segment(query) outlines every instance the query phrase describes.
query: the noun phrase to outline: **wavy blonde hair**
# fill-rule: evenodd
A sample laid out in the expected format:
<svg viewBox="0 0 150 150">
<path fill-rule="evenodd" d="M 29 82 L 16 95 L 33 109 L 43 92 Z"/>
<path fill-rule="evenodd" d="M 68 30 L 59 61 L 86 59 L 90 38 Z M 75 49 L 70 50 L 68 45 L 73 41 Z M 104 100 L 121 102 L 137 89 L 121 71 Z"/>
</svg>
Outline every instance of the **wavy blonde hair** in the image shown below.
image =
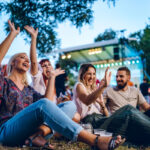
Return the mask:
<svg viewBox="0 0 150 150">
<path fill-rule="evenodd" d="M 80 68 L 79 73 L 78 80 L 84 84 L 86 88 L 87 86 L 87 84 L 85 80 L 84 81 L 84 76 L 90 67 L 92 67 L 95 71 L 96 74 L 96 67 L 95 69 L 94 65 L 90 64 L 82 64 Z M 96 78 L 95 81 L 92 85 L 91 88 L 91 90 L 95 90 L 96 86 Z"/>
<path fill-rule="evenodd" d="M 12 62 L 14 62 L 17 57 L 21 54 L 27 54 L 25 53 L 16 53 L 18 54 L 14 54 L 10 59 L 7 66 L 7 70 L 8 76 L 11 74 L 13 66 L 12 67 Z M 27 74 L 25 72 L 24 78 L 23 76 L 22 83 L 26 86 L 28 86 Z"/>
</svg>

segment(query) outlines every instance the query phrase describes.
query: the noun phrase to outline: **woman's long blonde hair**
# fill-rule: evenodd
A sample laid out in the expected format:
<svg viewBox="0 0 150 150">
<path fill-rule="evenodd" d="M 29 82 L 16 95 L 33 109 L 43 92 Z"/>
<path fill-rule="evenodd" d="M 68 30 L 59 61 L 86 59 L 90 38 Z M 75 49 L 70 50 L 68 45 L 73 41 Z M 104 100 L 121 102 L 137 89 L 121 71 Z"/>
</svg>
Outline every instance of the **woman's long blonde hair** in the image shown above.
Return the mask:
<svg viewBox="0 0 150 150">
<path fill-rule="evenodd" d="M 11 74 L 12 70 L 12 63 L 20 54 L 24 54 L 22 53 L 16 53 L 18 54 L 14 54 L 10 59 L 7 66 L 7 70 L 8 76 Z M 22 80 L 22 82 L 26 87 L 28 84 L 27 75 L 26 72 Z"/>
<path fill-rule="evenodd" d="M 87 72 L 90 67 L 92 67 L 95 71 L 96 74 L 96 68 L 91 64 L 82 64 L 80 68 L 79 73 L 78 80 L 84 84 L 85 86 L 86 87 L 87 87 L 87 83 L 85 82 L 84 77 L 85 73 Z M 95 81 L 91 87 L 91 90 L 95 90 L 96 86 L 96 79 Z"/>
</svg>

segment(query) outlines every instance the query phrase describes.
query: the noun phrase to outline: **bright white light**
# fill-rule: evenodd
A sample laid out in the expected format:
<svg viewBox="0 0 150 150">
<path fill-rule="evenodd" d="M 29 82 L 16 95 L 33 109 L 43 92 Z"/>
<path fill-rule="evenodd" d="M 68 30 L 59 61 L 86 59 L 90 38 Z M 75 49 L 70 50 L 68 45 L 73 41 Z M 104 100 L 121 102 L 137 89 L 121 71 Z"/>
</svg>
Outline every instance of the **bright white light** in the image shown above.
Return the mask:
<svg viewBox="0 0 150 150">
<path fill-rule="evenodd" d="M 71 57 L 70 53 L 68 56 L 67 54 L 67 58 L 70 59 Z"/>
<path fill-rule="evenodd" d="M 62 55 L 61 58 L 64 59 L 67 57 L 64 55 Z"/>
<path fill-rule="evenodd" d="M 119 65 L 122 65 L 122 62 L 120 62 Z"/>
<path fill-rule="evenodd" d="M 107 64 L 103 65 L 106 67 L 107 67 Z"/>
</svg>

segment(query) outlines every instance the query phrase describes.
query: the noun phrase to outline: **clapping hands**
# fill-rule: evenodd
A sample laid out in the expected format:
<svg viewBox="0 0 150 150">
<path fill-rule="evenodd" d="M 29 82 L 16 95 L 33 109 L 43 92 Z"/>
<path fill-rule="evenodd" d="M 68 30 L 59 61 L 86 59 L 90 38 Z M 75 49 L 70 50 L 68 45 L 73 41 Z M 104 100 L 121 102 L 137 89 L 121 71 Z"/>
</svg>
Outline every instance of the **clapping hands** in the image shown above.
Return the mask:
<svg viewBox="0 0 150 150">
<path fill-rule="evenodd" d="M 109 67 L 107 67 L 106 71 L 105 69 L 105 74 L 103 79 L 101 81 L 99 86 L 101 87 L 105 87 L 104 88 L 108 86 L 110 84 L 111 78 L 111 72 L 108 73 Z"/>
</svg>

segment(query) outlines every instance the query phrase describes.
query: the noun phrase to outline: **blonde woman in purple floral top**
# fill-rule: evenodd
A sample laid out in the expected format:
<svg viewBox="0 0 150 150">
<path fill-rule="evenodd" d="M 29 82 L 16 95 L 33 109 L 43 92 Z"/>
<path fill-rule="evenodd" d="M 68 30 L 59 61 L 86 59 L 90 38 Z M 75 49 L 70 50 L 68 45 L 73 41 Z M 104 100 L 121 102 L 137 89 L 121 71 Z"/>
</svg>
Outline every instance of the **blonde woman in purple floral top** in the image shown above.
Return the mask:
<svg viewBox="0 0 150 150">
<path fill-rule="evenodd" d="M 49 79 L 48 84 L 44 98 L 40 99 L 41 95 L 35 91 L 34 91 L 32 87 L 28 86 L 26 78 L 26 73 L 30 66 L 28 56 L 24 53 L 20 53 L 13 56 L 10 60 L 8 67 L 9 73 L 8 78 L 4 78 L 3 74 L 0 72 L 0 101 L 1 99 L 0 108 L 1 106 L 0 113 L 0 118 L 1 122 L 0 127 L 0 143 L 4 145 L 12 146 L 16 146 L 21 145 L 25 143 L 31 146 L 34 144 L 34 146 L 42 146 L 47 148 L 45 149 L 50 149 L 54 147 L 47 143 L 40 131 L 37 135 L 37 128 L 45 122 L 48 126 L 48 127 L 56 131 L 71 140 L 77 140 L 82 141 L 92 146 L 96 146 L 99 149 L 107 150 L 116 148 L 118 146 L 122 143 L 122 139 L 120 135 L 115 138 L 109 137 L 98 137 L 86 131 L 79 125 L 74 122 L 60 109 L 51 101 L 51 96 L 54 89 L 54 83 L 57 72 L 53 71 L 50 72 L 51 75 Z M 1 63 L 10 46 L 12 42 L 20 31 L 19 27 L 16 30 L 14 24 L 8 21 L 10 29 L 10 33 L 0 46 L 0 63 Z"/>
</svg>

